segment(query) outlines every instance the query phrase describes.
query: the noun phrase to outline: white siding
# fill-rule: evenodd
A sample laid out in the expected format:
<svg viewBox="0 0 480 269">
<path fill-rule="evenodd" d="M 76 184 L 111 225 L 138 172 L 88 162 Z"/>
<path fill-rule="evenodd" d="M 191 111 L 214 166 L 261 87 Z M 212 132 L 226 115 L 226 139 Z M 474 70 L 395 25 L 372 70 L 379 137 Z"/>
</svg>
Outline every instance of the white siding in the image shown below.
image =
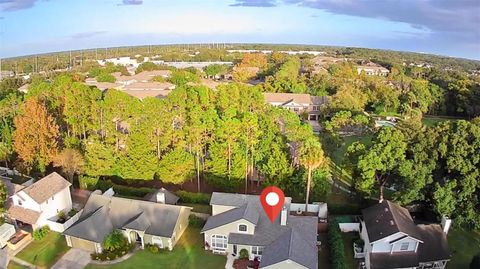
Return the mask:
<svg viewBox="0 0 480 269">
<path fill-rule="evenodd" d="M 16 194 L 12 196 L 12 198 L 13 204 L 24 208 L 33 210 L 39 212 L 40 212 L 41 208 L 39 204 L 26 194 L 25 192 L 21 191 Z"/>
<path fill-rule="evenodd" d="M 231 206 L 217 205 L 212 205 L 212 216 L 228 211 L 235 208 L 236 207 Z"/>
<path fill-rule="evenodd" d="M 72 209 L 72 203 L 69 186 L 50 198 L 46 201 L 40 205 L 41 213 L 36 225 L 42 226 L 47 224 L 47 219 L 57 216 L 60 211 L 64 211 L 66 213 Z"/>
</svg>

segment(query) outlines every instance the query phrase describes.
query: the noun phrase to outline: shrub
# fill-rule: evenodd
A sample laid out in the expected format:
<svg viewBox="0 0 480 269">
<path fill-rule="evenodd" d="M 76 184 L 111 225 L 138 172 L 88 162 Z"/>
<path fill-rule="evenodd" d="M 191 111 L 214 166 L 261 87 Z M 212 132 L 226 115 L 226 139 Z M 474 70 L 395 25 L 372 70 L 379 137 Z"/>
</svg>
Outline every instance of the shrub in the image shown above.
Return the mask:
<svg viewBox="0 0 480 269">
<path fill-rule="evenodd" d="M 99 82 L 107 82 L 114 83 L 116 80 L 114 76 L 110 74 L 101 74 L 97 76 L 96 79 Z"/>
<path fill-rule="evenodd" d="M 335 219 L 329 223 L 328 236 L 328 242 L 330 249 L 330 260 L 332 269 L 346 269 L 346 261 L 345 257 L 344 246 L 338 221 Z"/>
<path fill-rule="evenodd" d="M 35 240 L 41 240 L 46 236 L 47 236 L 50 231 L 49 227 L 48 226 L 44 226 L 40 228 L 35 230 L 32 235 Z"/>
<path fill-rule="evenodd" d="M 143 197 L 148 194 L 156 191 L 157 190 L 153 188 L 141 187 L 132 187 L 114 184 L 113 183 L 113 188 L 115 192 L 116 193 L 123 196 Z"/>
<path fill-rule="evenodd" d="M 78 211 L 72 208 L 68 213 L 69 218 L 70 217 L 74 217 L 73 216 L 78 213 Z"/>
<path fill-rule="evenodd" d="M 98 177 L 82 175 L 82 176 L 79 177 L 79 184 L 81 189 L 86 189 L 91 191 L 95 190 L 99 179 Z"/>
<path fill-rule="evenodd" d="M 66 215 L 64 211 L 60 211 L 57 215 L 57 222 L 60 223 L 65 223 L 66 219 L 67 221 Z"/>
<path fill-rule="evenodd" d="M 193 215 L 190 215 L 189 218 L 189 224 L 191 227 L 202 228 L 204 226 L 205 222 L 203 219 Z"/>
<path fill-rule="evenodd" d="M 121 249 L 126 245 L 128 244 L 127 242 L 127 238 L 120 232 L 116 230 L 114 230 L 114 231 L 107 235 L 104 240 L 103 243 L 103 248 L 108 251 L 113 251 Z"/>
<path fill-rule="evenodd" d="M 160 248 L 157 245 L 153 244 L 147 244 L 146 247 L 146 249 L 150 252 L 154 254 L 156 254 L 160 252 Z"/>
<path fill-rule="evenodd" d="M 192 203 L 205 204 L 209 204 L 210 202 L 211 196 L 210 194 L 200 193 L 194 193 L 181 190 L 180 190 L 176 192 L 176 194 L 180 199 L 183 203 Z"/>
<path fill-rule="evenodd" d="M 245 249 L 241 249 L 239 254 L 239 258 L 242 259 L 247 259 L 249 258 L 249 254 L 247 250 Z"/>
<path fill-rule="evenodd" d="M 91 258 L 94 260 L 107 261 L 116 259 L 120 257 L 121 257 L 134 249 L 135 245 L 136 244 L 127 244 L 129 243 L 126 244 L 120 248 L 112 251 L 108 250 L 104 250 L 101 254 L 93 253 L 91 254 Z"/>
</svg>

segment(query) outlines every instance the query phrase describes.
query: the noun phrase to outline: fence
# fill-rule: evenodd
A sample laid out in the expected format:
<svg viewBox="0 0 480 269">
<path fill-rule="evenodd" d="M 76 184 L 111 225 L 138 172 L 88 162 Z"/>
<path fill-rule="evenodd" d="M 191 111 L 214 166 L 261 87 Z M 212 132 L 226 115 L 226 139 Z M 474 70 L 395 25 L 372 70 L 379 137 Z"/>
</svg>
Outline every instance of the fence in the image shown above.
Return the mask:
<svg viewBox="0 0 480 269">
<path fill-rule="evenodd" d="M 51 219 L 46 221 L 46 225 L 48 225 L 51 230 L 54 231 L 61 233 L 63 232 L 71 226 L 78 220 L 80 216 L 83 211 L 83 209 L 67 220 L 66 219 L 65 223 L 60 223 L 56 222 L 56 216 L 55 218 L 54 216 L 55 221 Z"/>
</svg>

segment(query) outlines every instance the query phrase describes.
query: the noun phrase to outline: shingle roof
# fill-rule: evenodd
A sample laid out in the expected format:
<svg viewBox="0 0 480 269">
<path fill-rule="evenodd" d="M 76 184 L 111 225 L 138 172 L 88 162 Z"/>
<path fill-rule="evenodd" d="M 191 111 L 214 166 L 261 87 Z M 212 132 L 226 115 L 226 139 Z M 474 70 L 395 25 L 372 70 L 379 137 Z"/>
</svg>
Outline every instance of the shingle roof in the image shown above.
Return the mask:
<svg viewBox="0 0 480 269">
<path fill-rule="evenodd" d="M 450 260 L 450 253 L 448 245 L 447 237 L 443 230 L 441 226 L 437 224 L 431 224 L 429 225 L 418 225 L 419 230 L 420 229 L 424 243 L 419 245 L 418 249 L 419 261 L 422 262 L 427 262 L 445 260 Z"/>
<path fill-rule="evenodd" d="M 179 199 L 179 197 L 171 192 L 162 187 L 163 188 L 161 188 L 155 192 L 147 194 L 144 198 L 149 201 L 155 202 L 159 202 L 157 200 L 157 194 L 159 193 L 163 193 L 165 197 L 165 203 L 167 204 L 171 204 L 173 205 L 177 203 Z"/>
<path fill-rule="evenodd" d="M 423 241 L 421 234 L 418 228 L 414 223 L 407 209 L 402 207 L 387 200 L 384 201 L 361 211 L 363 216 L 370 242 L 374 242 L 393 234 L 400 232 L 404 233 L 418 240 Z"/>
<path fill-rule="evenodd" d="M 10 206 L 7 211 L 8 214 L 10 218 L 18 220 L 25 223 L 32 224 L 36 224 L 37 221 L 41 213 L 30 209 L 28 209 L 18 206 Z"/>
<path fill-rule="evenodd" d="M 96 242 L 102 242 L 105 236 L 114 229 L 129 228 L 143 231 L 147 234 L 165 237 L 171 237 L 181 211 L 191 209 L 187 207 L 163 204 L 117 197 L 108 197 L 96 194 L 92 194 L 85 205 L 84 211 L 77 222 L 64 232 L 64 234 L 77 237 Z"/>
<path fill-rule="evenodd" d="M 143 99 L 148 97 L 161 98 L 165 98 L 169 93 L 170 95 L 171 90 L 121 90 L 124 92 L 130 95 L 139 99 Z"/>
<path fill-rule="evenodd" d="M 258 223 L 259 217 L 258 209 L 252 203 L 246 203 L 241 206 L 237 208 L 209 217 L 207 221 L 202 230 L 202 232 L 233 222 L 239 220 L 244 219 L 255 225 Z"/>
<path fill-rule="evenodd" d="M 399 252 L 390 254 L 390 252 L 385 253 L 370 253 L 370 269 L 379 269 L 402 268 L 408 268 L 417 267 L 419 264 L 418 257 L 417 253 L 413 252 Z"/>
<path fill-rule="evenodd" d="M 41 179 L 29 186 L 21 190 L 29 196 L 38 203 L 41 204 L 50 198 L 54 195 L 68 187 L 72 184 L 69 182 L 56 172 L 54 172 Z"/>
</svg>

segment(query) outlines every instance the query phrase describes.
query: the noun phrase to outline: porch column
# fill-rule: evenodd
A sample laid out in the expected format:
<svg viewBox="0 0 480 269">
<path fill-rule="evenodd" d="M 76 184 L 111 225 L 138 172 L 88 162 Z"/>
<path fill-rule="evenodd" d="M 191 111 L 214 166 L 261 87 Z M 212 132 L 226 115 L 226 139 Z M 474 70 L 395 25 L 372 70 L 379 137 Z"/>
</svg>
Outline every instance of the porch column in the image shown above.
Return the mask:
<svg viewBox="0 0 480 269">
<path fill-rule="evenodd" d="M 141 240 L 141 244 L 143 250 L 144 248 L 144 236 L 140 236 Z"/>
<path fill-rule="evenodd" d="M 130 230 L 126 230 L 128 240 L 129 244 L 133 243 L 131 241 L 131 231 Z"/>
</svg>

